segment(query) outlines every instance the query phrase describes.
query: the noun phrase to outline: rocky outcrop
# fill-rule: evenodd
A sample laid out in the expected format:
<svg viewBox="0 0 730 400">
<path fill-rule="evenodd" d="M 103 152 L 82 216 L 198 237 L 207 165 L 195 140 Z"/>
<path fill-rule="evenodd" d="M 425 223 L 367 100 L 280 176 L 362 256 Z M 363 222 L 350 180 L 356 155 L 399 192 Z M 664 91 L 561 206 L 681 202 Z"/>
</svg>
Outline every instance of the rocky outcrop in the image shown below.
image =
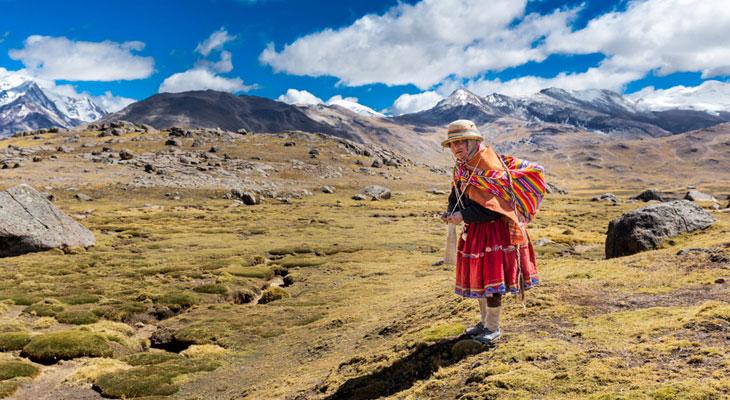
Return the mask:
<svg viewBox="0 0 730 400">
<path fill-rule="evenodd" d="M 89 247 L 95 244 L 94 234 L 69 217 L 53 205 L 44 195 L 27 185 L 19 185 L 0 193 L 0 257 L 16 256 L 31 252 L 40 251 L 56 248 L 77 247 Z"/>
<path fill-rule="evenodd" d="M 676 200 L 638 209 L 625 214 L 609 223 L 605 247 L 605 255 L 607 259 L 617 257 L 629 255 L 644 251 L 658 248 L 666 238 L 708 227 L 714 223 L 714 219 L 704 210 L 690 201 L 682 200 Z"/>
</svg>

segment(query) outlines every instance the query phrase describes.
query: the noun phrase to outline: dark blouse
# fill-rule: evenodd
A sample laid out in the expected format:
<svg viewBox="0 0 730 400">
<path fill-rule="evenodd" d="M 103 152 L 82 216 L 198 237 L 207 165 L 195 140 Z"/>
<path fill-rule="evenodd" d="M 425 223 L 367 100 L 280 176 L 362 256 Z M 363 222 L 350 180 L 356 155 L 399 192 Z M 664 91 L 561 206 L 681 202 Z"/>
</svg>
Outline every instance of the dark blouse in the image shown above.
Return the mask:
<svg viewBox="0 0 730 400">
<path fill-rule="evenodd" d="M 469 199 L 465 194 L 461 196 L 460 203 L 462 204 L 457 204 L 457 193 L 453 186 L 448 201 L 448 213 L 459 211 L 461 212 L 463 219 L 465 223 L 488 222 L 500 218 L 501 214 L 483 207 L 479 204 Z"/>
</svg>

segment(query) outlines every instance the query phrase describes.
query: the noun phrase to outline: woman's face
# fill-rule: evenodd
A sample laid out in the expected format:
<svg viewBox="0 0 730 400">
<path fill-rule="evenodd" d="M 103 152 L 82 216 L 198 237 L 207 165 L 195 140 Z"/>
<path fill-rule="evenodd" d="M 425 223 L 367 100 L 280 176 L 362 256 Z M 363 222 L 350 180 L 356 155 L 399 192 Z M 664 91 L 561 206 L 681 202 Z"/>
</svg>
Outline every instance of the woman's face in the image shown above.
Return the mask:
<svg viewBox="0 0 730 400">
<path fill-rule="evenodd" d="M 466 140 L 460 140 L 449 143 L 450 148 L 455 157 L 459 160 L 463 160 L 468 154 L 468 145 Z"/>
</svg>

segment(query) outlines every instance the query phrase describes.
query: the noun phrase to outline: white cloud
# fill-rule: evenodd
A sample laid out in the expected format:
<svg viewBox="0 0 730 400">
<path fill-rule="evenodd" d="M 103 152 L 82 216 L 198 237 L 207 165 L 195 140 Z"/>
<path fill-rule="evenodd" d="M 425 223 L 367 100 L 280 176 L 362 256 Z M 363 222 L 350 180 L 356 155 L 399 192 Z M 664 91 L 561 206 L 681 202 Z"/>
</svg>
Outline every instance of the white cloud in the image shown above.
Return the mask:
<svg viewBox="0 0 730 400">
<path fill-rule="evenodd" d="M 112 113 L 120 110 L 133 103 L 137 101 L 137 100 L 130 98 L 115 96 L 109 91 L 107 91 L 101 96 L 93 96 L 92 99 L 93 101 L 105 110 Z"/>
<path fill-rule="evenodd" d="M 197 67 L 202 68 L 208 69 L 217 72 L 224 73 L 232 71 L 233 67 L 232 60 L 232 54 L 228 51 L 222 51 L 220 54 L 220 60 L 216 62 L 212 62 L 207 60 L 199 60 L 196 65 Z"/>
<path fill-rule="evenodd" d="M 314 105 L 323 103 L 322 99 L 317 97 L 311 93 L 305 90 L 299 90 L 291 88 L 284 94 L 280 95 L 277 99 L 278 101 L 290 104 L 299 105 Z"/>
<path fill-rule="evenodd" d="M 229 35 L 227 31 L 222 27 L 219 30 L 211 34 L 206 40 L 201 43 L 199 43 L 195 50 L 197 52 L 206 57 L 214 50 L 221 50 L 224 44 L 235 39 L 236 38 L 235 34 L 234 36 Z"/>
<path fill-rule="evenodd" d="M 585 28 L 575 32 L 557 31 L 550 34 L 546 40 L 547 51 L 573 54 L 599 52 L 608 56 L 601 65 L 614 70 L 622 69 L 645 73 L 651 71 L 664 75 L 680 71 L 701 71 L 703 78 L 707 78 L 730 73 L 730 47 L 727 42 L 730 35 L 730 8 L 725 0 L 706 0 L 698 1 L 676 0 L 631 1 L 626 11 L 605 14 L 590 21 Z"/>
<path fill-rule="evenodd" d="M 137 41 L 132 41 L 120 43 L 109 41 L 97 42 L 73 41 L 63 37 L 56 37 L 33 35 L 26 38 L 23 49 L 14 49 L 9 51 L 10 58 L 21 61 L 29 73 L 43 79 L 79 81 L 104 81 L 127 80 L 147 78 L 153 73 L 154 61 L 152 57 L 142 57 L 132 53 L 144 49 L 144 43 Z"/>
<path fill-rule="evenodd" d="M 410 94 L 403 94 L 397 98 L 391 108 L 394 115 L 398 115 L 411 113 L 429 109 L 436 105 L 441 100 L 445 97 L 434 91 L 428 91 L 412 95 Z"/>
<path fill-rule="evenodd" d="M 220 60 L 214 61 L 203 58 L 197 61 L 195 66 L 188 70 L 171 75 L 164 80 L 158 89 L 159 93 L 166 92 L 173 93 L 197 90 L 214 90 L 234 93 L 239 92 L 244 92 L 254 89 L 257 85 L 245 85 L 242 79 L 238 77 L 222 77 L 218 74 L 233 71 L 232 54 L 228 51 L 223 50 L 223 45 L 237 37 L 228 34 L 225 28 L 221 28 L 212 34 L 203 42 L 198 44 L 195 51 L 206 57 L 214 51 L 220 51 Z"/>
<path fill-rule="evenodd" d="M 233 93 L 238 92 L 251 90 L 254 86 L 250 86 L 244 85 L 243 80 L 236 77 L 232 78 L 228 78 L 216 75 L 212 72 L 206 69 L 194 69 L 196 68 L 182 72 L 173 74 L 164 80 L 159 88 L 159 93 L 166 92 L 173 93 L 197 90 L 206 90 L 208 89 Z"/>
<path fill-rule="evenodd" d="M 327 104 L 332 104 L 344 101 L 354 103 L 358 103 L 359 105 L 359 99 L 355 97 L 343 97 L 340 95 L 334 95 L 328 99 Z"/>
<path fill-rule="evenodd" d="M 646 87 L 639 91 L 632 94 L 626 97 L 635 101 L 637 106 L 655 111 L 676 108 L 702 110 L 713 112 L 722 111 L 730 111 L 730 83 L 712 80 L 708 80 L 695 87 L 676 86 L 668 89 L 656 89 L 653 87 Z"/>
<path fill-rule="evenodd" d="M 3 43 L 10 34 L 10 33 L 11 32 L 7 31 L 0 35 L 0 43 Z"/>
<path fill-rule="evenodd" d="M 381 16 L 367 14 L 348 27 L 337 30 L 329 29 L 302 37 L 277 52 L 272 43 L 260 55 L 259 60 L 277 70 L 299 75 L 338 77 L 342 83 L 354 86 L 379 82 L 390 85 L 413 84 L 421 88 L 428 88 L 450 76 L 471 77 L 487 70 L 498 70 L 532 61 L 542 61 L 547 55 L 540 46 L 533 48 L 533 42 L 551 33 L 568 31 L 567 21 L 575 15 L 575 11 L 557 11 L 549 15 L 524 15 L 526 0 L 426 0 L 414 5 L 400 3 Z M 523 18 L 517 25 L 510 25 L 518 18 Z"/>
</svg>

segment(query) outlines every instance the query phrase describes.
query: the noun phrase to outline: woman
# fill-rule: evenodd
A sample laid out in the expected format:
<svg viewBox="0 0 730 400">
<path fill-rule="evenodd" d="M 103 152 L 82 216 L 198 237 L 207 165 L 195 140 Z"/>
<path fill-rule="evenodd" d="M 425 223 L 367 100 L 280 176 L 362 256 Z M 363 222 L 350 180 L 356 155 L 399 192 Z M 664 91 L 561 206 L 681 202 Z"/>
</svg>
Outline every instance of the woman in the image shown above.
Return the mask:
<svg viewBox="0 0 730 400">
<path fill-rule="evenodd" d="M 544 193 L 544 181 L 542 177 L 542 167 L 510 157 L 500 158 L 490 146 L 482 144 L 483 138 L 474 123 L 468 120 L 457 120 L 448 125 L 448 135 L 442 146 L 450 148 L 456 159 L 448 210 L 442 218 L 447 222 L 453 224 L 465 223 L 457 248 L 456 275 L 456 293 L 465 297 L 478 299 L 481 317 L 479 323 L 466 329 L 466 333 L 482 343 L 490 343 L 502 336 L 499 324 L 502 295 L 508 292 L 519 293 L 538 284 L 535 255 L 524 225 L 533 217 Z"/>
</svg>

